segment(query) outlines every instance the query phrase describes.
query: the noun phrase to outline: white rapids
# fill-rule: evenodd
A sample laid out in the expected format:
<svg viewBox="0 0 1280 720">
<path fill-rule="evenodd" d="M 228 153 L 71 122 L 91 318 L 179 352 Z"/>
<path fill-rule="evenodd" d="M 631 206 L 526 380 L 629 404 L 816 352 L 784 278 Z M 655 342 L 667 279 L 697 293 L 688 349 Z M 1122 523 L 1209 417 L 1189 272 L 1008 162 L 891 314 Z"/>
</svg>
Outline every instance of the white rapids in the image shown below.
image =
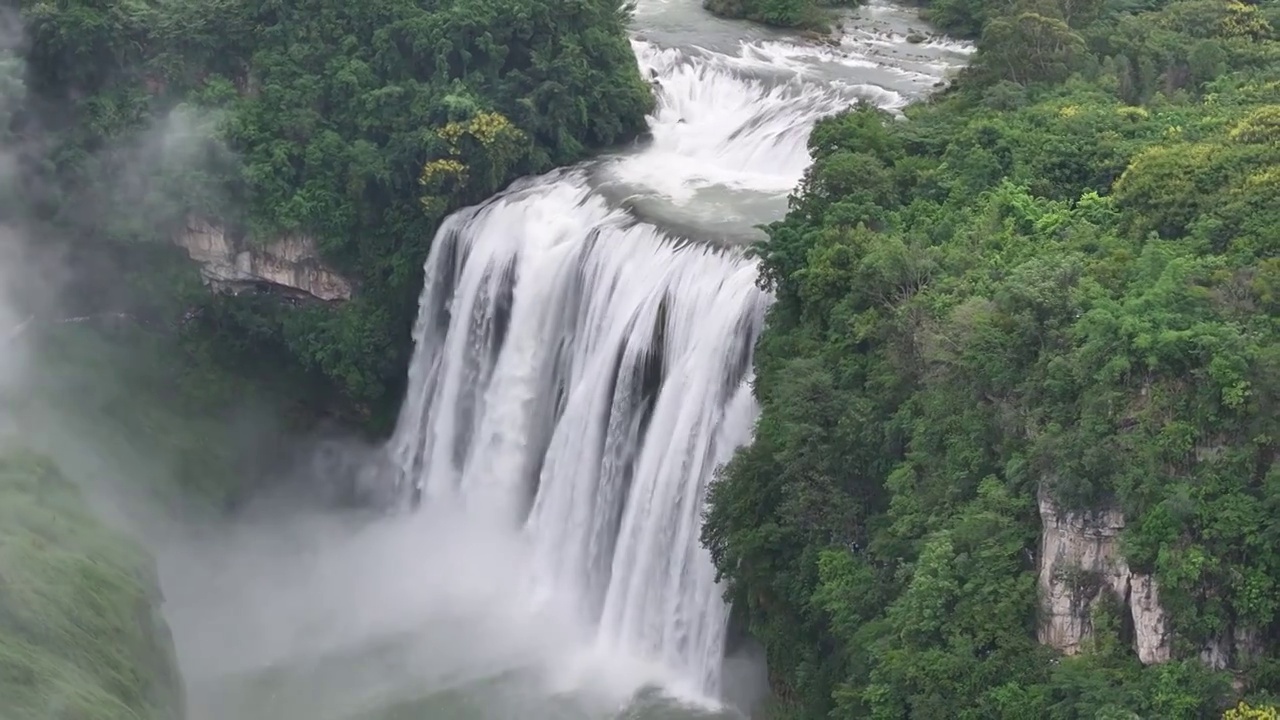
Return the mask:
<svg viewBox="0 0 1280 720">
<path fill-rule="evenodd" d="M 497 198 L 449 217 L 436 236 L 426 266 L 408 390 L 390 450 L 403 482 L 421 487 L 426 504 L 448 497 L 521 530 L 534 559 L 511 591 L 568 603 L 594 634 L 598 651 L 659 666 L 702 698 L 718 696 L 728 614 L 699 534 L 707 483 L 736 448 L 749 440 L 758 409 L 750 391 L 752 351 L 771 298 L 756 286 L 757 266 L 735 242 L 756 237 L 755 225 L 780 218 L 808 163 L 807 136 L 816 120 L 862 99 L 895 110 L 963 62 L 964 49 L 935 44 L 924 54 L 883 32 L 849 32 L 841 48 L 812 47 L 787 36 L 768 34 L 700 46 L 682 44 L 666 5 L 641 6 L 636 20 L 646 38 L 633 41 L 642 73 L 654 80 L 658 100 L 644 147 L 518 183 Z M 744 26 L 709 20 L 696 12 L 698 24 L 742 34 Z M 873 5 L 858 28 L 883 24 L 884 7 Z"/>
</svg>

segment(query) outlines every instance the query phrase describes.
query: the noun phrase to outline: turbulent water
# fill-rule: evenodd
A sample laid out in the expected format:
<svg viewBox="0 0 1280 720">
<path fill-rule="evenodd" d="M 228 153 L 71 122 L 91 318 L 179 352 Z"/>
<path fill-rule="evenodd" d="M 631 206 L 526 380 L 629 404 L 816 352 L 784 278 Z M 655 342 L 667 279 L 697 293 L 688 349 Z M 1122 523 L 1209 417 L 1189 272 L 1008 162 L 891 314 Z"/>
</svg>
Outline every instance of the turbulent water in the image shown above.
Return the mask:
<svg viewBox="0 0 1280 720">
<path fill-rule="evenodd" d="M 741 680 L 725 673 L 727 609 L 698 535 L 707 482 L 751 432 L 757 410 L 750 391 L 752 351 L 771 298 L 756 286 L 757 268 L 741 246 L 760 237 L 759 224 L 780 218 L 807 164 L 806 138 L 815 120 L 862 99 L 892 110 L 931 90 L 970 50 L 949 42 L 905 43 L 912 22 L 906 12 L 875 4 L 848 18 L 840 45 L 825 46 L 708 16 L 694 0 L 643 3 L 636 9 L 634 50 L 658 97 L 649 138 L 626 151 L 520 183 L 488 203 L 453 214 L 440 229 L 427 262 L 407 397 L 389 452 L 403 484 L 421 491 L 421 512 L 344 530 L 310 527 L 271 541 L 252 567 L 218 568 L 214 550 L 198 572 L 234 584 L 239 574 L 274 575 L 277 585 L 219 605 L 225 624 L 207 619 L 186 646 L 205 648 L 204 656 L 183 658 L 196 674 L 234 654 L 243 668 L 219 666 L 200 715 L 211 718 L 677 718 L 733 716 L 715 701 L 737 694 Z M 300 564 L 288 547 L 305 548 L 310 561 Z M 252 658 L 233 648 L 257 647 Z"/>
</svg>

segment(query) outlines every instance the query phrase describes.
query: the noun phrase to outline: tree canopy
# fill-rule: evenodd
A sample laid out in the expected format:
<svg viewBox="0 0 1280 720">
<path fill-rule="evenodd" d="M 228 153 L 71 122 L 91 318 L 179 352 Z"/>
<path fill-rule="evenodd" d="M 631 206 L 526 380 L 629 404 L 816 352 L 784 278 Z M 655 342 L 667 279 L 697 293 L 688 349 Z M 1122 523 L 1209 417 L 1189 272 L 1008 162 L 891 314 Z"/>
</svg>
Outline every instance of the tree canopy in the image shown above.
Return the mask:
<svg viewBox="0 0 1280 720">
<path fill-rule="evenodd" d="M 1279 693 L 1280 469 L 1276 461 L 1280 422 L 1280 125 L 1280 3 L 1207 0 L 1108 3 L 1070 0 L 944 1 L 929 4 L 927 14 L 948 30 L 980 37 L 975 60 L 950 91 L 895 118 L 862 106 L 819 123 L 809 142 L 815 159 L 784 220 L 774 224 L 760 248 L 762 283 L 777 292 L 756 357 L 761 414 L 753 443 L 740 451 L 712 486 L 703 538 L 751 631 L 764 642 L 782 716 L 896 718 L 1220 718 L 1236 690 L 1264 702 Z M 1097 608 L 1093 645 L 1068 659 L 1036 643 L 1038 496 L 1043 492 L 1067 509 L 1112 508 L 1125 513 L 1124 554 L 1133 569 L 1154 573 L 1173 629 L 1174 661 L 1145 668 L 1137 661 L 1116 608 Z M 1231 658 L 1231 673 L 1211 671 L 1196 658 L 1203 647 L 1224 637 L 1257 638 L 1253 652 Z"/>
<path fill-rule="evenodd" d="M 625 31 L 626 11 L 617 0 L 379 0 L 357 4 L 320 0 L 281 3 L 270 0 L 78 0 L 69 3 L 23 0 L 20 11 L 25 40 L 8 65 L 4 108 L 13 113 L 5 146 L 19 156 L 23 182 L 5 200 L 17 214 L 78 241 L 119 244 L 168 240 L 189 214 L 198 214 L 265 241 L 288 232 L 317 237 L 323 258 L 356 282 L 357 297 L 340 308 L 291 308 L 245 299 L 205 299 L 204 329 L 259 339 L 255 352 L 325 374 L 354 401 L 393 410 L 404 373 L 423 262 L 438 220 L 453 209 L 485 199 L 518 176 L 577 161 L 593 150 L 629 139 L 641 130 L 653 96 L 639 74 Z M 430 175 L 441 162 L 456 162 L 467 171 L 449 179 Z"/>
</svg>

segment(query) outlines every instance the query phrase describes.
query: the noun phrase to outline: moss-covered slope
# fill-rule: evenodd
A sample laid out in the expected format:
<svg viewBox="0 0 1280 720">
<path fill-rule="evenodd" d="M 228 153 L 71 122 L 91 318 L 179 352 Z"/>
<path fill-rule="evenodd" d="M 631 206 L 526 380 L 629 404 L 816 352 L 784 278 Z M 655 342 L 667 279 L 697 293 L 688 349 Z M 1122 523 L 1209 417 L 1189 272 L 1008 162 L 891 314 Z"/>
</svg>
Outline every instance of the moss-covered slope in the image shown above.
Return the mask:
<svg viewBox="0 0 1280 720">
<path fill-rule="evenodd" d="M 169 632 L 158 610 L 160 596 L 156 574 L 150 558 L 129 539 L 103 526 L 91 515 L 78 489 L 46 458 L 22 449 L 0 447 L 0 717 L 4 720 L 169 720 L 183 715 L 182 689 Z"/>
</svg>

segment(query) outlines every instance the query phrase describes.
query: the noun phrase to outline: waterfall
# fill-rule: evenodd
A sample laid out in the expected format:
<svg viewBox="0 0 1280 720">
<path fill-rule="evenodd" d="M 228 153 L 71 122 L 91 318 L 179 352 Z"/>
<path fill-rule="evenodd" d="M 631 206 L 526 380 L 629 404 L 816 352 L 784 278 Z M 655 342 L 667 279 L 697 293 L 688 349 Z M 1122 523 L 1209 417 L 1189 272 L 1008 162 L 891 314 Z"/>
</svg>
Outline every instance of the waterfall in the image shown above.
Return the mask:
<svg viewBox="0 0 1280 720">
<path fill-rule="evenodd" d="M 453 216 L 441 230 L 428 263 L 409 399 L 395 445 L 399 466 L 424 483 L 425 498 L 455 492 L 476 511 L 503 513 L 526 526 L 543 577 L 555 588 L 573 592 L 584 615 L 601 622 L 602 639 L 702 677 L 704 687 L 714 688 L 725 619 L 711 566 L 697 542 L 705 484 L 715 467 L 748 438 L 756 410 L 749 391 L 750 356 L 769 297 L 755 286 L 756 267 L 739 253 L 701 243 L 673 242 L 652 225 L 637 222 L 592 191 L 579 171 L 534 180 L 488 204 Z"/>
<path fill-rule="evenodd" d="M 407 393 L 389 451 L 404 483 L 420 487 L 425 504 L 446 497 L 522 530 L 534 557 L 527 584 L 512 588 L 537 598 L 565 598 L 595 633 L 599 647 L 661 665 L 712 697 L 718 689 L 728 614 L 709 557 L 698 541 L 707 484 L 736 448 L 749 440 L 758 409 L 750 391 L 753 348 L 772 298 L 756 286 L 757 264 L 733 242 L 761 222 L 778 219 L 809 161 L 805 141 L 815 120 L 861 98 L 893 109 L 904 103 L 903 93 L 873 84 L 817 81 L 797 57 L 804 54 L 858 68 L 867 60 L 779 42 L 743 42 L 735 54 L 635 40 L 634 46 L 643 74 L 654 79 L 657 106 L 650 120 L 651 138 L 643 147 L 517 183 L 485 204 L 459 211 L 442 223 L 427 260 Z M 678 233 L 670 228 L 683 224 L 698 231 Z"/>
</svg>

